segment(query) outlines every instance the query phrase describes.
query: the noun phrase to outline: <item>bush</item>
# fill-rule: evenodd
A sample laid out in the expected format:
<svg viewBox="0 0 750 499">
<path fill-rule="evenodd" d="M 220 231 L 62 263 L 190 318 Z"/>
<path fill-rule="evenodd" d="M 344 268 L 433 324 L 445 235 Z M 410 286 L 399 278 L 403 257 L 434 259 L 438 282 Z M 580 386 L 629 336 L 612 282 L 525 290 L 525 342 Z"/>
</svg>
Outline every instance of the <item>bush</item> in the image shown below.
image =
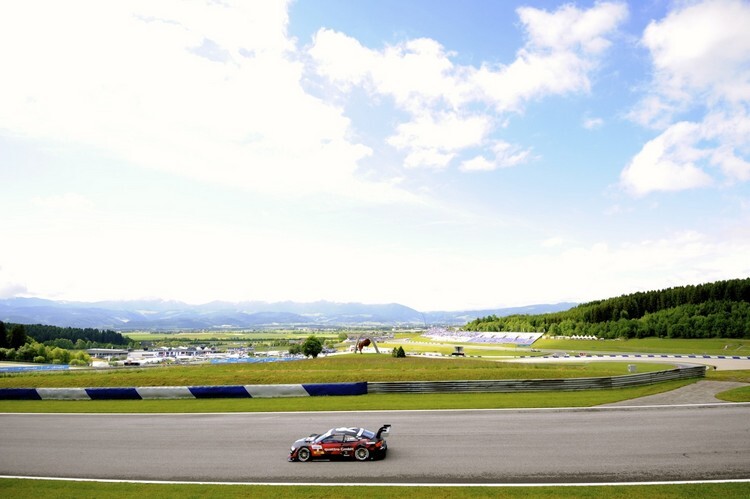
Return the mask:
<svg viewBox="0 0 750 499">
<path fill-rule="evenodd" d="M 313 335 L 307 338 L 302 345 L 302 352 L 306 357 L 311 356 L 316 359 L 319 353 L 320 354 L 323 348 L 322 341 Z"/>
<path fill-rule="evenodd" d="M 45 363 L 47 359 L 43 356 L 36 356 L 33 358 L 33 362 L 36 363 Z"/>
<path fill-rule="evenodd" d="M 392 350 L 392 356 L 396 358 L 405 358 L 406 356 L 405 352 L 402 346 L 398 346 Z"/>
<path fill-rule="evenodd" d="M 70 361 L 69 365 L 72 366 L 88 366 L 88 364 L 86 361 L 78 359 L 74 359 Z"/>
</svg>

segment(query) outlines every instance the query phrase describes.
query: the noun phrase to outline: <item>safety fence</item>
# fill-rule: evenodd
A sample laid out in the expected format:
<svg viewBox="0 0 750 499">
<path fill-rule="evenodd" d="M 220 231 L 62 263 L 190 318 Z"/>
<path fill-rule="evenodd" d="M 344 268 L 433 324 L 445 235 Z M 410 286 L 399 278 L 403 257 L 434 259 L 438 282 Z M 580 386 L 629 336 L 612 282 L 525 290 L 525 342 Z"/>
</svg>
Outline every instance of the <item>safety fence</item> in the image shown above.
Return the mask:
<svg viewBox="0 0 750 499">
<path fill-rule="evenodd" d="M 363 395 L 367 393 L 367 382 L 352 383 L 291 384 L 269 385 L 234 385 L 212 386 L 172 387 L 75 388 L 0 388 L 0 400 L 127 400 L 237 398 L 258 398 Z"/>
<path fill-rule="evenodd" d="M 503 380 L 430 381 L 420 382 L 368 382 L 368 393 L 472 393 L 524 392 L 543 391 L 572 391 L 628 387 L 654 384 L 665 381 L 705 377 L 706 366 L 680 366 L 675 369 L 645 373 L 608 377 L 586 378 Z"/>
<path fill-rule="evenodd" d="M 674 369 L 653 372 L 610 377 L 586 378 L 508 380 L 423 381 L 397 382 L 370 382 L 303 384 L 207 386 L 179 387 L 101 388 L 0 388 L 0 400 L 120 400 L 175 399 L 238 398 L 264 398 L 357 395 L 391 393 L 472 393 L 555 391 L 572 391 L 628 387 L 646 385 L 667 381 L 705 377 L 706 366 L 679 366 Z"/>
</svg>

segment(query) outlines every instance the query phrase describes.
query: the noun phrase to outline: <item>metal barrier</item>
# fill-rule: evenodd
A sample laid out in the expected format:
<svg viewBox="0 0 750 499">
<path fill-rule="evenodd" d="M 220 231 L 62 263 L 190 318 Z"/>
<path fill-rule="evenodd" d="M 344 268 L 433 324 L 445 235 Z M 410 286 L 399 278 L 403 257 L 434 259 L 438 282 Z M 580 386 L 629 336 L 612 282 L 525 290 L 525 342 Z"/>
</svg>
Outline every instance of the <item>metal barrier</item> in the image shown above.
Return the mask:
<svg viewBox="0 0 750 499">
<path fill-rule="evenodd" d="M 618 388 L 648 385 L 666 381 L 697 378 L 705 377 L 706 366 L 680 366 L 675 369 L 645 373 L 610 377 L 596 378 L 533 379 L 527 380 L 488 380 L 401 382 L 368 382 L 368 393 L 473 393 L 523 392 L 544 391 L 573 391 L 599 389 Z"/>
<path fill-rule="evenodd" d="M 211 398 L 252 398 L 318 396 L 364 395 L 370 393 L 479 393 L 553 391 L 570 391 L 617 388 L 648 385 L 673 380 L 700 378 L 705 377 L 706 366 L 683 366 L 669 370 L 610 377 L 594 378 L 507 380 L 431 381 L 331 383 L 288 385 L 259 385 L 176 387 L 104 388 L 0 388 L 0 400 L 97 400 Z"/>
</svg>

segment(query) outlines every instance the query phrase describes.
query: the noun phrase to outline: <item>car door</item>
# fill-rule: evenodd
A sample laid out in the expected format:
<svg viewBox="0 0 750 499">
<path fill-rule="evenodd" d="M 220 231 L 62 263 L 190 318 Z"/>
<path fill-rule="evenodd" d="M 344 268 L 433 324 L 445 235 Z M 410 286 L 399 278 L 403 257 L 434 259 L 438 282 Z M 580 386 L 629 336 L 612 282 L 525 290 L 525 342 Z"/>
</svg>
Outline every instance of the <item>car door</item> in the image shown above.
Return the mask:
<svg viewBox="0 0 750 499">
<path fill-rule="evenodd" d="M 340 434 L 332 434 L 321 441 L 320 444 L 322 446 L 323 454 L 329 457 L 333 457 L 341 455 L 341 451 L 344 435 Z"/>
<path fill-rule="evenodd" d="M 356 436 L 352 435 L 344 435 L 344 439 L 341 450 L 342 454 L 348 456 L 352 454 L 359 440 Z"/>
</svg>

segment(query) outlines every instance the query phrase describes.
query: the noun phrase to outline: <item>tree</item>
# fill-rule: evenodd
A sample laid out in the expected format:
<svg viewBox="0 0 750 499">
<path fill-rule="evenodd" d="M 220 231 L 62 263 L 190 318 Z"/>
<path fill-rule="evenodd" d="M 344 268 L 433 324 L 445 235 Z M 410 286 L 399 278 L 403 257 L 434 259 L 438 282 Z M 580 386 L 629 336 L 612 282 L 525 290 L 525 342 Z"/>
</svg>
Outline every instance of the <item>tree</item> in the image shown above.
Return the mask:
<svg viewBox="0 0 750 499">
<path fill-rule="evenodd" d="M 9 344 L 10 348 L 17 349 L 25 345 L 26 341 L 26 334 L 24 326 L 20 324 L 12 326 L 9 337 Z"/>
<path fill-rule="evenodd" d="M 311 355 L 314 359 L 320 354 L 323 348 L 323 344 L 318 338 L 312 335 L 306 339 L 302 345 L 302 352 L 306 357 Z"/>
<path fill-rule="evenodd" d="M 4 322 L 0 321 L 0 348 L 7 348 L 9 345 L 8 340 L 8 336 L 5 324 Z"/>
<path fill-rule="evenodd" d="M 297 355 L 302 353 L 302 346 L 299 344 L 291 344 L 287 352 L 291 355 Z"/>
</svg>

